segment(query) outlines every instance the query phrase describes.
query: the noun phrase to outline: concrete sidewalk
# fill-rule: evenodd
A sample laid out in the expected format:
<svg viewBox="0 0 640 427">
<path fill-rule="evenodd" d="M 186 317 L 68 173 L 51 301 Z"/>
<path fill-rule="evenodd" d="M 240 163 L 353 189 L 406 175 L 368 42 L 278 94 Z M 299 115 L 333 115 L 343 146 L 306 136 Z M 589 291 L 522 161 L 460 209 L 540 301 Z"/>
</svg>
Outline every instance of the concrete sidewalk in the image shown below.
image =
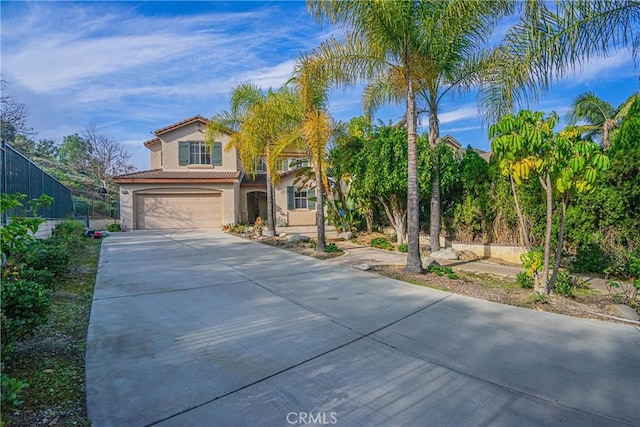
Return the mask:
<svg viewBox="0 0 640 427">
<path fill-rule="evenodd" d="M 634 327 L 522 309 L 411 285 L 240 239 L 217 231 L 182 231 L 173 233 L 147 232 L 116 233 L 104 240 L 92 308 L 86 358 L 88 412 L 93 426 L 210 426 L 214 425 L 273 426 L 301 425 L 313 422 L 349 426 L 392 425 L 448 426 L 483 425 L 637 425 L 640 420 L 640 329 Z"/>
</svg>

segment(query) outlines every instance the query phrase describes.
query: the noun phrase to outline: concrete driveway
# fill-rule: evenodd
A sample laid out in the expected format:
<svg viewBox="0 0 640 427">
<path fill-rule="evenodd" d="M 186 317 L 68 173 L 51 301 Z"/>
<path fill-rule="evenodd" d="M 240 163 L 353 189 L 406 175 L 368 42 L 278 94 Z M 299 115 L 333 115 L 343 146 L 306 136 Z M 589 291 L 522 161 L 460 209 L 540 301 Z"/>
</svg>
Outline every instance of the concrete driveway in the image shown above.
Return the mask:
<svg viewBox="0 0 640 427">
<path fill-rule="evenodd" d="M 181 231 L 177 232 L 132 232 L 111 235 L 103 244 L 91 315 L 86 356 L 88 413 L 94 426 L 235 426 L 342 425 L 346 426 L 583 425 L 640 425 L 640 330 L 634 327 L 516 308 L 407 284 L 346 267 L 320 261 L 226 235 L 219 231 Z"/>
</svg>

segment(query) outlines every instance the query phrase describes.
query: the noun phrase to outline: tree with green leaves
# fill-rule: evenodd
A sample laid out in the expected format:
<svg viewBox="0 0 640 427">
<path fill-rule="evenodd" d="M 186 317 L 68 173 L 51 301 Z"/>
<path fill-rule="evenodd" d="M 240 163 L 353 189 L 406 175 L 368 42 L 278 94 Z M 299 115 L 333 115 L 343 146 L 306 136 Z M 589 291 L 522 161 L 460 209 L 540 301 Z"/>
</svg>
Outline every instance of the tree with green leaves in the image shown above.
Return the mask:
<svg viewBox="0 0 640 427">
<path fill-rule="evenodd" d="M 419 194 L 417 164 L 417 117 L 416 96 L 422 92 L 429 110 L 429 139 L 433 149 L 440 143 L 438 115 L 441 99 L 449 92 L 469 88 L 478 82 L 479 72 L 484 66 L 479 48 L 501 17 L 512 10 L 512 3 L 507 1 L 474 2 L 457 0 L 433 2 L 419 1 L 308 1 L 310 14 L 321 21 L 325 19 L 344 28 L 343 39 L 331 38 L 320 45 L 313 53 L 323 64 L 331 84 L 351 84 L 359 80 L 366 80 L 379 89 L 370 106 L 379 105 L 384 102 L 404 100 L 406 104 L 405 123 L 407 129 L 408 159 L 407 195 L 408 205 L 408 253 L 406 270 L 414 272 L 422 272 L 419 243 Z M 438 165 L 434 161 L 431 177 L 432 188 L 430 242 L 433 250 L 439 250 L 440 218 L 440 195 Z"/>
<path fill-rule="evenodd" d="M 506 115 L 490 128 L 490 137 L 493 138 L 492 148 L 512 176 L 516 183 L 520 184 L 531 177 L 536 177 L 545 193 L 546 220 L 541 278 L 534 267 L 535 292 L 546 293 L 552 292 L 559 266 L 564 234 L 564 224 L 568 202 L 573 192 L 587 192 L 593 190 L 597 172 L 608 169 L 609 160 L 595 143 L 581 139 L 579 130 L 571 127 L 555 134 L 554 129 L 559 119 L 556 113 L 552 113 L 547 117 L 541 112 L 524 110 L 515 115 Z M 557 238 L 556 261 L 550 278 L 550 270 L 554 193 L 561 196 L 560 228 Z"/>
<path fill-rule="evenodd" d="M 567 115 L 569 119 L 569 125 L 576 125 L 582 122 L 576 127 L 586 138 L 601 142 L 604 149 L 609 149 L 611 140 L 622 121 L 627 114 L 632 103 L 640 97 L 639 93 L 634 93 L 617 108 L 597 96 L 592 92 L 586 92 L 579 95 L 573 102 Z"/>
</svg>

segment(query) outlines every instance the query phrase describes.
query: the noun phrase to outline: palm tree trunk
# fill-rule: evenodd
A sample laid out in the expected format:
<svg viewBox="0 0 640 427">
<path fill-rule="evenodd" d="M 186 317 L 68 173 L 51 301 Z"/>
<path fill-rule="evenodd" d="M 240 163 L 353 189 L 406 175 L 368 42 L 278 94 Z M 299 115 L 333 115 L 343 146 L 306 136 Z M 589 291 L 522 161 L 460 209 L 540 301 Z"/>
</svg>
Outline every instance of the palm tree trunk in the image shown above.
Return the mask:
<svg viewBox="0 0 640 427">
<path fill-rule="evenodd" d="M 274 205 L 273 188 L 270 174 L 267 167 L 266 178 L 267 207 L 267 237 L 272 237 L 276 235 L 275 223 L 274 212 Z"/>
<path fill-rule="evenodd" d="M 563 194 L 562 203 L 562 209 L 559 228 L 558 237 L 558 241 L 556 250 L 554 267 L 550 281 L 549 287 L 552 292 L 555 290 L 555 285 L 561 260 L 563 244 L 564 232 L 565 221 L 566 217 L 566 213 L 568 202 L 568 198 L 569 192 L 567 191 Z"/>
<path fill-rule="evenodd" d="M 314 163 L 314 170 L 316 178 L 316 209 L 317 235 L 317 244 L 316 251 L 320 253 L 324 252 L 326 245 L 325 231 L 324 204 L 323 198 L 324 188 L 323 180 L 321 174 L 322 168 L 320 164 L 320 159 L 318 158 Z"/>
<path fill-rule="evenodd" d="M 430 235 L 429 244 L 432 252 L 440 250 L 440 208 L 441 204 L 440 195 L 440 191 L 439 160 L 437 150 L 439 142 L 439 123 L 437 115 L 437 102 L 433 101 L 429 108 L 429 141 L 432 152 L 431 189 L 430 216 Z"/>
<path fill-rule="evenodd" d="M 416 103 L 415 94 L 409 68 L 407 66 L 406 71 L 407 97 L 407 104 L 406 115 L 408 139 L 408 194 L 407 199 L 408 233 L 408 248 L 406 270 L 410 272 L 415 272 L 420 273 L 423 271 L 420 253 L 419 234 L 420 230 L 419 223 L 419 209 L 417 163 L 417 124 Z"/>
<path fill-rule="evenodd" d="M 526 224 L 524 220 L 524 216 L 520 207 L 518 199 L 514 180 L 512 175 L 509 173 L 509 178 L 511 186 L 512 193 L 514 198 L 514 202 L 519 224 L 523 243 L 529 251 L 531 247 L 529 236 L 526 228 Z"/>
</svg>

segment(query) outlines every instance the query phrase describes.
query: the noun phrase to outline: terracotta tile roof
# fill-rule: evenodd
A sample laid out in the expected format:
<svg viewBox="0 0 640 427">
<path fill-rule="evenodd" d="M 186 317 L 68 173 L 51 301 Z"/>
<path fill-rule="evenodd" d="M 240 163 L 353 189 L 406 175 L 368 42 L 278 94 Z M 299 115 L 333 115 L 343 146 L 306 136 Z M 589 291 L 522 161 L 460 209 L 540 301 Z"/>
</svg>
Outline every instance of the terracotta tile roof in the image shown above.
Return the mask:
<svg viewBox="0 0 640 427">
<path fill-rule="evenodd" d="M 241 185 L 246 186 L 265 186 L 266 184 L 266 174 L 262 173 L 256 173 L 255 177 L 253 177 L 248 174 L 244 174 L 244 175 L 241 181 Z"/>
<path fill-rule="evenodd" d="M 178 128 L 189 124 L 198 122 L 206 125 L 208 122 L 208 120 L 200 115 L 197 115 L 164 127 L 155 130 L 154 133 L 155 135 L 159 136 L 164 133 L 171 131 Z"/>
<path fill-rule="evenodd" d="M 162 182 L 181 182 L 186 183 L 203 182 L 232 182 L 240 177 L 240 172 L 236 171 L 213 171 L 209 170 L 205 171 L 192 170 L 180 171 L 164 171 L 160 169 L 141 171 L 114 177 L 114 182 L 119 183 Z"/>
<path fill-rule="evenodd" d="M 157 137 L 151 139 L 146 141 L 143 143 L 145 147 L 150 147 L 152 144 L 157 143 L 162 141 Z"/>
</svg>

